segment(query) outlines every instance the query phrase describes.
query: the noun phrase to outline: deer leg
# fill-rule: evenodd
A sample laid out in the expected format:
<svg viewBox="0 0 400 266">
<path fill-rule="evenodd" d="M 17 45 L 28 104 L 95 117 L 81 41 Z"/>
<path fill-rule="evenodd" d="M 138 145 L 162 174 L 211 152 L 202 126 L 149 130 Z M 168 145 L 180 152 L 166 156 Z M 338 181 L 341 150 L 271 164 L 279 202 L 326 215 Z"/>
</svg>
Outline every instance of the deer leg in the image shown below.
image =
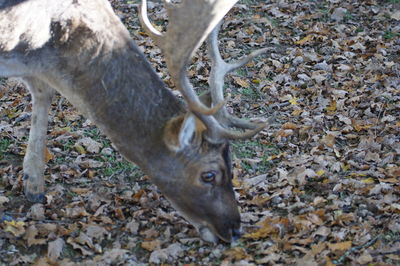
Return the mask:
<svg viewBox="0 0 400 266">
<path fill-rule="evenodd" d="M 32 202 L 44 202 L 44 180 L 45 158 L 45 150 L 47 130 L 48 120 L 48 113 L 54 91 L 48 84 L 36 78 L 29 77 L 23 79 L 25 82 L 32 95 L 33 103 L 31 122 L 31 126 L 30 130 L 27 150 L 24 159 L 23 166 L 24 192 L 28 200 Z"/>
</svg>

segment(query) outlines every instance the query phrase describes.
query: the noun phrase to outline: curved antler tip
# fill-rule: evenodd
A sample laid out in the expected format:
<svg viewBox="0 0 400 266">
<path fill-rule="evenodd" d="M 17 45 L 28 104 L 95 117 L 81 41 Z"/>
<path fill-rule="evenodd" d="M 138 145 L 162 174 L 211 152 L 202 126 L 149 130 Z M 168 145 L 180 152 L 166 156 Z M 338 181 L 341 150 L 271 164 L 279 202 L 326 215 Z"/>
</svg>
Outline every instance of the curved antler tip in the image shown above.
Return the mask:
<svg viewBox="0 0 400 266">
<path fill-rule="evenodd" d="M 160 40 L 163 36 L 163 34 L 156 29 L 151 23 L 148 17 L 147 12 L 147 0 L 142 0 L 142 3 L 139 10 L 139 19 L 142 25 L 142 26 L 146 32 L 157 44 L 158 45 L 163 42 L 160 41 Z"/>
</svg>

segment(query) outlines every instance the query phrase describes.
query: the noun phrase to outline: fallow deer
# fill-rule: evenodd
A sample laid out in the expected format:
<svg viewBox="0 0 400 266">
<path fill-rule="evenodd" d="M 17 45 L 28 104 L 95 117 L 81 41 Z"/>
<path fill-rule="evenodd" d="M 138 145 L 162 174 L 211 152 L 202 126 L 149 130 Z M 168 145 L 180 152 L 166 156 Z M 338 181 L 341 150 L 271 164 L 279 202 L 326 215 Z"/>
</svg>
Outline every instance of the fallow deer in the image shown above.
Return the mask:
<svg viewBox="0 0 400 266">
<path fill-rule="evenodd" d="M 240 216 L 231 181 L 232 175 L 228 140 L 249 138 L 261 130 L 265 124 L 255 124 L 230 116 L 224 107 L 223 86 L 224 78 L 227 73 L 243 65 L 265 50 L 259 50 L 234 63 L 228 64 L 223 61 L 217 47 L 218 28 L 212 31 L 237 0 L 187 0 L 177 5 L 165 0 L 169 21 L 166 33 L 160 33 L 152 26 L 146 14 L 146 2 L 142 5 L 140 18 L 146 30 L 165 54 L 166 62 L 173 81 L 182 94 L 186 104 L 182 102 L 168 90 L 131 38 L 129 34 L 106 0 L 0 0 L 0 77 L 19 77 L 27 86 L 33 97 L 33 107 L 28 145 L 23 164 L 24 190 L 27 199 L 32 202 L 42 202 L 44 198 L 44 176 L 45 162 L 44 155 L 49 107 L 55 90 L 65 97 L 84 115 L 96 124 L 125 158 L 141 167 L 176 209 L 190 222 L 194 225 L 204 240 L 214 242 L 220 239 L 229 243 L 240 236 Z M 203 104 L 197 96 L 186 74 L 188 64 L 193 54 L 210 34 L 208 46 L 212 60 L 212 69 L 209 82 L 212 99 L 211 107 Z M 230 127 L 241 128 L 245 131 L 233 131 Z"/>
</svg>

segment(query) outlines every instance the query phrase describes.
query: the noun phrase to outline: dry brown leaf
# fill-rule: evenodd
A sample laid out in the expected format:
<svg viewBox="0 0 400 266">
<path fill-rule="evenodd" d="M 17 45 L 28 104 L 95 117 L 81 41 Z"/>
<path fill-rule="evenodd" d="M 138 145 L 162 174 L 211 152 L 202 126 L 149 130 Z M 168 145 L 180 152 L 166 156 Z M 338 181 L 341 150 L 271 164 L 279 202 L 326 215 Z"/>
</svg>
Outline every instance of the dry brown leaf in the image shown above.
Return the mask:
<svg viewBox="0 0 400 266">
<path fill-rule="evenodd" d="M 94 239 L 98 242 L 101 242 L 107 234 L 109 232 L 103 227 L 95 224 L 91 224 L 85 229 L 86 235 L 90 238 Z"/>
<path fill-rule="evenodd" d="M 400 182 L 400 180 L 397 178 L 390 178 L 380 179 L 378 178 L 379 181 L 382 182 L 386 183 L 399 184 Z"/>
<path fill-rule="evenodd" d="M 369 251 L 367 250 L 365 250 L 360 256 L 356 258 L 357 263 L 361 264 L 359 265 L 364 265 L 369 263 L 373 261 L 373 257 L 371 256 Z"/>
<path fill-rule="evenodd" d="M 270 236 L 274 236 L 281 235 L 288 230 L 290 222 L 289 219 L 285 218 L 281 218 L 277 217 L 279 218 L 267 218 L 263 221 L 258 224 L 260 227 L 259 229 L 251 233 L 244 235 L 245 238 L 249 238 L 257 240 L 258 239 L 264 238 Z"/>
<path fill-rule="evenodd" d="M 75 193 L 80 194 L 85 194 L 92 191 L 90 190 L 92 189 L 87 188 L 72 187 L 70 190 Z"/>
<path fill-rule="evenodd" d="M 145 241 L 141 243 L 141 247 L 146 250 L 151 252 L 155 250 L 159 250 L 161 247 L 161 241 L 159 240 L 151 240 L 149 241 Z"/>
<path fill-rule="evenodd" d="M 75 144 L 81 146 L 82 145 L 87 149 L 85 150 L 91 153 L 99 153 L 101 149 L 102 147 L 103 149 L 103 144 L 96 141 L 91 138 L 87 137 L 81 139 Z"/>
<path fill-rule="evenodd" d="M 120 220 L 124 220 L 126 219 L 124 214 L 122 208 L 117 208 L 113 211 L 115 212 L 115 216 Z"/>
<path fill-rule="evenodd" d="M 36 227 L 35 225 L 32 225 L 28 227 L 26 231 L 25 237 L 24 237 L 27 241 L 28 246 L 45 244 L 47 241 L 46 239 L 42 238 L 36 238 L 37 235 L 38 237 L 39 232 Z"/>
<path fill-rule="evenodd" d="M 65 243 L 63 239 L 61 238 L 57 238 L 57 239 L 48 243 L 47 257 L 48 257 L 50 261 L 55 262 L 60 256 L 64 247 Z"/>
<path fill-rule="evenodd" d="M 82 232 L 80 232 L 79 236 L 73 239 L 75 242 L 80 244 L 88 246 L 89 248 L 93 248 L 94 246 L 92 238 L 89 237 L 89 236 Z"/>
<path fill-rule="evenodd" d="M 25 222 L 12 220 L 13 221 L 4 221 L 5 226 L 4 231 L 12 233 L 14 236 L 18 237 L 24 234 L 25 232 Z"/>
<path fill-rule="evenodd" d="M 235 82 L 235 83 L 244 88 L 249 88 L 250 86 L 249 82 L 239 77 L 233 77 L 233 78 Z"/>
<path fill-rule="evenodd" d="M 65 216 L 71 218 L 75 218 L 85 216 L 89 216 L 89 215 L 86 211 L 84 207 L 79 206 L 75 206 L 71 208 L 66 207 L 68 208 L 65 209 Z"/>
<path fill-rule="evenodd" d="M 150 229 L 140 232 L 140 235 L 142 235 L 147 239 L 152 239 L 157 238 L 160 234 L 160 232 L 154 228 L 150 228 Z"/>
<path fill-rule="evenodd" d="M 321 141 L 322 143 L 323 144 L 329 147 L 330 148 L 332 148 L 334 146 L 336 137 L 334 137 L 336 136 L 332 134 L 328 134 L 324 136 Z"/>
<path fill-rule="evenodd" d="M 328 246 L 330 250 L 335 251 L 345 251 L 351 248 L 352 244 L 352 242 L 350 241 L 344 241 L 346 242 L 332 243 L 328 243 Z"/>
<path fill-rule="evenodd" d="M 275 133 L 276 136 L 282 137 L 286 137 L 290 136 L 294 134 L 294 131 L 291 129 L 287 129 L 283 130 L 280 130 Z"/>
<path fill-rule="evenodd" d="M 9 202 L 9 199 L 5 196 L 0 195 L 0 206 L 1 206 L 5 203 Z"/>
<path fill-rule="evenodd" d="M 293 42 L 297 45 L 303 45 L 307 43 L 308 43 L 313 40 L 314 35 L 312 34 L 308 34 L 310 35 L 307 35 L 301 39 L 297 41 Z"/>
<path fill-rule="evenodd" d="M 294 130 L 299 128 L 299 126 L 291 122 L 288 122 L 282 125 L 282 129 L 290 129 Z"/>
<path fill-rule="evenodd" d="M 244 248 L 242 247 L 236 247 L 225 250 L 223 254 L 231 260 L 238 261 L 245 259 L 249 259 L 251 258 Z"/>
<path fill-rule="evenodd" d="M 326 107 L 326 109 L 330 115 L 331 114 L 334 113 L 337 109 L 337 102 L 335 100 L 331 100 L 330 104 Z"/>
<path fill-rule="evenodd" d="M 38 257 L 34 262 L 32 265 L 33 266 L 50 266 L 52 265 L 51 262 L 50 263 L 46 257 Z"/>
<path fill-rule="evenodd" d="M 326 249 L 326 243 L 317 243 L 319 244 L 315 244 L 311 246 L 311 250 L 313 255 L 315 256 L 320 254 L 322 251 Z"/>
<path fill-rule="evenodd" d="M 46 147 L 44 151 L 45 155 L 45 162 L 48 163 L 49 161 L 54 159 L 54 154 Z"/>
<path fill-rule="evenodd" d="M 94 254 L 94 253 L 83 246 L 77 243 L 74 239 L 74 238 L 69 237 L 67 240 L 67 243 L 71 245 L 74 249 L 80 250 L 83 256 L 90 256 Z"/>
</svg>

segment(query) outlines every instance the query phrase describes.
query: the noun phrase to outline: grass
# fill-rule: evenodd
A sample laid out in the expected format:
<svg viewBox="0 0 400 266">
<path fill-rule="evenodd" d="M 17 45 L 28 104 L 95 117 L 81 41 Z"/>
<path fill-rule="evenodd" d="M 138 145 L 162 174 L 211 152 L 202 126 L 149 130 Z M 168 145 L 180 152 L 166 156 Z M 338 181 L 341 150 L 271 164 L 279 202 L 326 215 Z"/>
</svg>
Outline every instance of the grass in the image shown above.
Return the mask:
<svg viewBox="0 0 400 266">
<path fill-rule="evenodd" d="M 6 80 L 8 79 L 0 77 L 0 86 L 5 86 L 6 84 Z"/>
<path fill-rule="evenodd" d="M 2 138 L 1 140 L 0 138 L 0 160 L 4 158 L 5 156 L 6 150 L 7 152 L 9 145 L 10 147 L 11 142 L 10 139 L 6 138 Z"/>
<path fill-rule="evenodd" d="M 344 16 L 344 20 L 346 21 L 354 19 L 354 15 L 348 11 L 347 11 Z"/>
<path fill-rule="evenodd" d="M 85 129 L 84 133 L 83 133 L 85 137 L 89 137 L 93 139 L 93 140 L 97 140 L 101 139 L 101 133 L 99 129 L 95 127 L 92 128 L 86 129 Z"/>
<path fill-rule="evenodd" d="M 384 39 L 388 40 L 392 39 L 396 37 L 400 37 L 400 33 L 395 33 L 391 31 L 386 31 L 383 36 Z"/>
<path fill-rule="evenodd" d="M 250 172 L 253 171 L 265 172 L 271 167 L 271 163 L 268 159 L 271 155 L 275 155 L 280 153 L 280 151 L 275 145 L 271 144 L 266 144 L 262 143 L 258 140 L 249 140 L 245 141 L 232 143 L 233 151 L 233 158 L 241 158 L 242 160 L 241 165 L 245 170 Z M 258 159 L 261 161 L 254 164 L 249 164 L 251 163 L 245 161 L 244 159 L 251 159 Z"/>
<path fill-rule="evenodd" d="M 135 182 L 138 177 L 143 175 L 142 171 L 137 166 L 133 164 L 121 157 L 117 157 L 114 153 L 110 155 L 104 155 L 102 156 L 102 160 L 105 164 L 105 166 L 101 168 L 99 172 L 103 175 L 109 177 L 110 177 L 124 173 L 125 175 L 129 176 L 128 179 L 129 182 Z"/>
</svg>

